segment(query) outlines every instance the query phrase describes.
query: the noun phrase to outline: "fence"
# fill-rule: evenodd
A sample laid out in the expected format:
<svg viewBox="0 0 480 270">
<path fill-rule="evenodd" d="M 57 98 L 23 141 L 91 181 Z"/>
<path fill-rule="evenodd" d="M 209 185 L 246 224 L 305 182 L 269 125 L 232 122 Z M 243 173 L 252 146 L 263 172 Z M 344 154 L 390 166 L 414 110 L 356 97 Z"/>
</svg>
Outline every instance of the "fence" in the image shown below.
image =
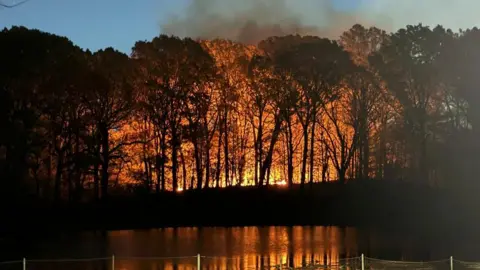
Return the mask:
<svg viewBox="0 0 480 270">
<path fill-rule="evenodd" d="M 323 263 L 315 261 L 295 266 L 288 259 L 280 258 L 272 262 L 269 258 L 253 265 L 243 261 L 239 258 L 201 256 L 200 254 L 195 256 L 173 257 L 117 257 L 113 255 L 109 257 L 74 259 L 38 260 L 28 260 L 24 258 L 21 260 L 0 262 L 0 270 L 116 270 L 168 269 L 188 270 L 201 269 L 273 269 L 271 270 L 302 269 L 363 270 L 404 270 L 408 269 L 423 270 L 432 270 L 436 269 L 445 270 L 457 270 L 480 269 L 480 262 L 470 262 L 457 260 L 452 257 L 448 259 L 433 261 L 416 262 L 408 261 L 393 261 L 370 258 L 363 255 L 351 258 L 340 259 L 333 263 Z"/>
</svg>

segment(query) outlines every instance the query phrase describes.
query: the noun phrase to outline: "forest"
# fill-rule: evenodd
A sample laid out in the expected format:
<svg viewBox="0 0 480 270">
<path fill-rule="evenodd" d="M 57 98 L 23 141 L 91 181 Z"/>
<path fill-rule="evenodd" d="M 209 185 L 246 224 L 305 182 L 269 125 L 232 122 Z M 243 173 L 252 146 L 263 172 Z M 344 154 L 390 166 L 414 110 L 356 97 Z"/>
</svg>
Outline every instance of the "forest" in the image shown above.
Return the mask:
<svg viewBox="0 0 480 270">
<path fill-rule="evenodd" d="M 431 189 L 474 190 L 479 186 L 475 178 L 480 172 L 480 92 L 480 77 L 477 73 L 480 67 L 480 29 L 474 28 L 455 32 L 440 26 L 410 25 L 393 33 L 356 24 L 335 40 L 314 36 L 289 35 L 270 37 L 253 46 L 223 39 L 206 40 L 160 35 L 149 41 L 137 41 L 129 56 L 110 47 L 94 52 L 80 48 L 64 37 L 22 27 L 5 28 L 0 34 L 0 164 L 1 198 L 5 201 L 41 200 L 51 202 L 80 202 L 103 201 L 109 198 L 196 192 L 222 188 L 257 189 L 306 189 L 332 181 L 346 186 L 363 181 L 376 181 L 380 183 L 406 183 Z"/>
</svg>

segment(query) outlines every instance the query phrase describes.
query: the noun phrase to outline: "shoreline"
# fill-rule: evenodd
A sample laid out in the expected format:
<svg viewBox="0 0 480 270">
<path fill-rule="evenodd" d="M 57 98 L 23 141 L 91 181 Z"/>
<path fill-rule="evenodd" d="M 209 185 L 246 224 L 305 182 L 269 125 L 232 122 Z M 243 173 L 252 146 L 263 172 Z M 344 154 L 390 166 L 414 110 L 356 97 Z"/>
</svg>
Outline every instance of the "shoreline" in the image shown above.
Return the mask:
<svg viewBox="0 0 480 270">
<path fill-rule="evenodd" d="M 189 191 L 179 194 L 168 193 L 134 197 L 112 197 L 106 202 L 79 204 L 25 204 L 18 208 L 4 208 L 2 214 L 3 218 L 0 227 L 2 233 L 13 233 L 17 231 L 32 230 L 38 232 L 61 231 L 139 229 L 178 227 L 282 226 L 330 226 L 402 230 L 430 230 L 447 231 L 452 228 L 475 228 L 476 211 L 460 211 L 462 203 L 454 202 L 446 196 L 445 190 L 416 187 L 407 184 L 383 182 L 371 180 L 341 185 L 336 183 L 315 184 L 304 188 L 294 187 L 290 189 L 270 187 L 266 189 L 252 188 L 233 188 Z M 401 194 L 409 194 L 408 198 Z"/>
</svg>

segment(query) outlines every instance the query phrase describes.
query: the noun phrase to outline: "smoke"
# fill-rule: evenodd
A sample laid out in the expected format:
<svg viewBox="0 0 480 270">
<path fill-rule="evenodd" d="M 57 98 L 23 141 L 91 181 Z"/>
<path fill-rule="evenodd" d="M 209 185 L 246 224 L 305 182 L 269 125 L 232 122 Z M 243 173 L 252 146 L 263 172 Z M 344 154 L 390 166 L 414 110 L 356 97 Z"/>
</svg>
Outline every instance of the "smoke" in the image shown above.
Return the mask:
<svg viewBox="0 0 480 270">
<path fill-rule="evenodd" d="M 479 22 L 476 12 L 480 6 L 480 1 L 476 0 L 191 0 L 185 9 L 180 11 L 178 16 L 172 16 L 167 22 L 162 25 L 162 32 L 183 37 L 204 38 L 208 39 L 217 38 L 225 38 L 250 44 L 255 44 L 259 41 L 270 36 L 278 36 L 290 34 L 315 35 L 332 38 L 336 38 L 355 23 L 359 23 L 365 26 L 376 26 L 387 31 L 393 31 L 408 24 L 414 24 L 421 23 L 434 26 L 440 24 L 455 30 L 462 28 L 471 28 Z"/>
<path fill-rule="evenodd" d="M 478 15 L 478 11 L 480 7 L 480 1 L 474 0 L 377 0 L 363 0 L 362 3 L 355 12 L 360 17 L 369 18 L 372 23 L 380 27 L 387 22 L 391 30 L 396 30 L 410 24 L 416 24 L 420 23 L 431 26 L 442 25 L 455 31 L 474 27 L 479 25 L 480 19 Z"/>
<path fill-rule="evenodd" d="M 352 21 L 348 13 L 336 11 L 329 1 L 296 0 L 193 0 L 183 12 L 181 16 L 172 18 L 161 27 L 163 33 L 189 37 L 210 39 L 220 37 L 255 45 L 259 41 L 270 36 L 278 36 L 290 34 L 313 35 L 330 35 L 341 28 L 348 28 Z"/>
</svg>

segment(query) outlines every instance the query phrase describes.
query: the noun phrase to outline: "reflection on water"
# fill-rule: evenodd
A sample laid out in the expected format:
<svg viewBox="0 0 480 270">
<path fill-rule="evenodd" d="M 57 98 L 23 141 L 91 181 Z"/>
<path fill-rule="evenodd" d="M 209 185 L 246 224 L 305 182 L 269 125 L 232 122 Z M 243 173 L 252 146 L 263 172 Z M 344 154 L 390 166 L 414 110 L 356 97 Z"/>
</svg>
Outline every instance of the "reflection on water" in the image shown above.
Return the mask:
<svg viewBox="0 0 480 270">
<path fill-rule="evenodd" d="M 354 228 L 325 227 L 309 226 L 299 227 L 248 227 L 226 228 L 175 228 L 144 230 L 131 230 L 104 232 L 93 232 L 63 235 L 58 237 L 32 241 L 30 249 L 18 251 L 17 258 L 27 257 L 28 270 L 64 269 L 81 270 L 108 270 L 113 268 L 117 270 L 164 269 L 197 269 L 197 254 L 201 255 L 201 269 L 263 269 L 281 264 L 295 267 L 312 264 L 335 265 L 345 258 L 355 258 L 350 263 L 360 264 L 358 257 L 362 253 L 378 258 L 416 260 L 427 260 L 443 258 L 453 255 L 451 245 L 439 243 L 445 239 L 429 239 L 397 234 L 360 231 Z M 98 260 L 60 261 L 35 261 L 35 259 L 74 258 L 88 258 L 97 256 Z M 21 262 L 6 268 L 0 264 L 0 269 L 21 269 Z M 434 240 L 441 240 L 437 244 Z M 114 253 L 115 259 L 111 260 Z"/>
<path fill-rule="evenodd" d="M 336 264 L 340 258 L 357 256 L 355 230 L 332 227 L 248 227 L 244 228 L 197 228 L 165 229 L 146 231 L 121 231 L 111 232 L 108 236 L 110 246 L 115 254 L 124 254 L 144 256 L 175 257 L 181 255 L 190 255 L 201 254 L 201 264 L 203 269 L 259 269 L 263 266 L 271 266 L 285 264 L 292 266 L 298 266 L 316 262 L 322 264 Z M 193 258 L 165 260 L 149 260 L 145 262 L 133 259 L 129 260 L 122 260 L 118 262 L 119 269 L 144 269 L 146 262 L 154 269 L 174 269 L 173 262 L 179 265 L 177 269 L 196 269 L 197 258 Z"/>
</svg>

